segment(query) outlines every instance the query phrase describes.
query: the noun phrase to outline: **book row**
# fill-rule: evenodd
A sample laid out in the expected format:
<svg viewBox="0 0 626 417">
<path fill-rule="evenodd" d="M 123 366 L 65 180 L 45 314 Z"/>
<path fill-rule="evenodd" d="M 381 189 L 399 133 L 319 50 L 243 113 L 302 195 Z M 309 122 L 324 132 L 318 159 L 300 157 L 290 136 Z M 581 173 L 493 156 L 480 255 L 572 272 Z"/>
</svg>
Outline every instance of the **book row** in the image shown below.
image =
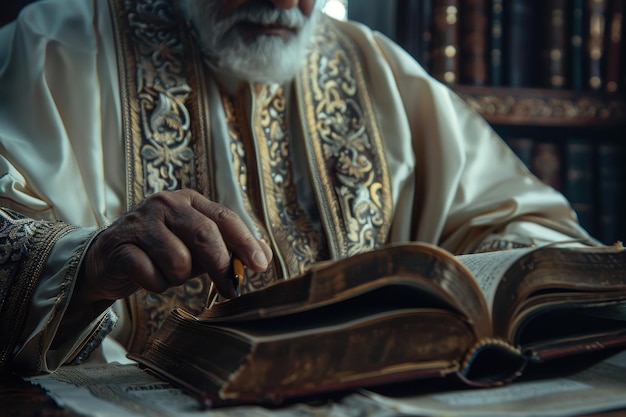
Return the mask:
<svg viewBox="0 0 626 417">
<path fill-rule="evenodd" d="M 626 240 L 626 221 L 623 215 L 623 208 L 626 201 L 626 167 L 625 163 L 626 151 L 622 143 L 609 141 L 593 141 L 588 138 L 576 137 L 553 141 L 524 137 L 510 137 L 504 139 L 524 163 L 539 179 L 563 193 L 570 201 L 582 225 L 595 237 L 607 244 Z"/>
<path fill-rule="evenodd" d="M 407 0 L 397 2 L 397 40 L 436 77 L 449 84 L 569 89 L 577 91 L 600 91 L 614 93 L 623 88 L 626 81 L 626 49 L 623 41 L 625 0 Z"/>
</svg>

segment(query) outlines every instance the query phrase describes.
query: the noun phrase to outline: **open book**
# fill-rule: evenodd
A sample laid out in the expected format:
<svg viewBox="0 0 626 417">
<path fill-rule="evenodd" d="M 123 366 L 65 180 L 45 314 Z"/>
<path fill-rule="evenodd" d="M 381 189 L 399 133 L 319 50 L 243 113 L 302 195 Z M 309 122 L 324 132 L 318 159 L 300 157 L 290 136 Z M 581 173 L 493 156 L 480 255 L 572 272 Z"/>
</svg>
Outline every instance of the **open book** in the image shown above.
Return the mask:
<svg viewBox="0 0 626 417">
<path fill-rule="evenodd" d="M 256 292 L 215 304 L 196 317 L 179 308 L 173 311 L 142 354 L 129 357 L 211 405 L 256 402 L 278 402 L 287 398 L 414 379 L 455 375 L 472 385 L 487 386 L 507 382 L 520 375 L 526 365 L 626 345 L 626 250 L 619 245 L 599 248 L 560 248 L 520 249 L 455 257 L 439 248 L 419 242 L 392 246 L 341 260 L 318 264 L 302 276 L 278 283 Z"/>
</svg>

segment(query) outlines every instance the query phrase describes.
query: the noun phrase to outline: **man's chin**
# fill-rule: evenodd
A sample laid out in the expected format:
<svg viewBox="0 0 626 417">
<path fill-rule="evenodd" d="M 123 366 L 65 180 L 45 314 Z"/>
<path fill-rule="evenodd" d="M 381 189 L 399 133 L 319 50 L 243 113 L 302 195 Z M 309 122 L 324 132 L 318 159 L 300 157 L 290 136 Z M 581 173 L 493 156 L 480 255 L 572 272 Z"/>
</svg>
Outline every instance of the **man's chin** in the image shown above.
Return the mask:
<svg viewBox="0 0 626 417">
<path fill-rule="evenodd" d="M 234 75 L 241 79 L 249 82 L 284 83 L 293 79 L 298 73 L 304 63 L 306 46 L 299 43 L 292 39 L 286 42 L 279 37 L 271 35 L 258 35 L 254 41 L 247 41 L 242 37 L 238 45 L 223 48 L 218 55 L 219 59 L 217 66 L 223 71 Z"/>
</svg>

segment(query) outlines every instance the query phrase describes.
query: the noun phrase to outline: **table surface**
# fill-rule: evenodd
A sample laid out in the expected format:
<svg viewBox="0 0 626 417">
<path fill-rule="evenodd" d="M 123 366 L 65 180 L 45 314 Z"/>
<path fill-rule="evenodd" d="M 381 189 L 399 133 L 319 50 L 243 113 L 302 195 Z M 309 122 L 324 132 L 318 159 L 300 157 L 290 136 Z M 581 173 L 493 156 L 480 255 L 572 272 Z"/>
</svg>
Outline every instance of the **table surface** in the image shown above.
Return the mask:
<svg viewBox="0 0 626 417">
<path fill-rule="evenodd" d="M 68 408 L 59 407 L 54 400 L 47 395 L 44 390 L 16 376 L 10 375 L 0 376 L 0 416 L 39 417 L 87 417 Z M 626 417 L 626 409 L 600 413 L 588 414 L 583 417 Z"/>
</svg>

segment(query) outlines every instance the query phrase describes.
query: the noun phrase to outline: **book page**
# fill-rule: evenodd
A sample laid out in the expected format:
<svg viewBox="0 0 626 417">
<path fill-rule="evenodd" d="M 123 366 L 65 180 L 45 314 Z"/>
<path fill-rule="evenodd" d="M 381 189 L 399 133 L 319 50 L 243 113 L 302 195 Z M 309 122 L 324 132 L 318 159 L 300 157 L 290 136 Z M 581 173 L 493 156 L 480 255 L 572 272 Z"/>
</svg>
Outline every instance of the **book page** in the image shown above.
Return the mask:
<svg viewBox="0 0 626 417">
<path fill-rule="evenodd" d="M 534 247 L 532 248 L 524 248 L 482 253 L 455 256 L 457 259 L 467 267 L 474 276 L 486 299 L 490 312 L 492 311 L 493 304 L 497 287 L 505 272 L 510 268 L 513 263 L 524 255 L 538 249 Z"/>
</svg>

